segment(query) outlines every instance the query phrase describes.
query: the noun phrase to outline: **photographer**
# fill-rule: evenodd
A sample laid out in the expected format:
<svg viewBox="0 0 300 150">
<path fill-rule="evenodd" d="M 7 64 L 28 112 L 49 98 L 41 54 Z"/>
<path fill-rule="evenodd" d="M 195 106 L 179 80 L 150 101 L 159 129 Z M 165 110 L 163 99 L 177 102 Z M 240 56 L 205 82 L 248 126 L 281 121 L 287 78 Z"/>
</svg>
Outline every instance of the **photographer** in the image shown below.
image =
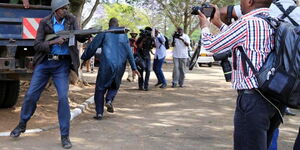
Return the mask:
<svg viewBox="0 0 300 150">
<path fill-rule="evenodd" d="M 147 27 L 146 26 L 145 30 L 141 30 L 140 36 L 137 41 L 136 43 L 137 47 L 137 53 L 136 57 L 140 57 L 138 58 L 142 61 L 139 63 L 137 63 L 138 67 L 138 70 L 141 76 L 138 78 L 138 82 L 139 90 L 149 91 L 148 90 L 150 74 L 151 62 L 150 51 L 152 54 L 152 51 L 151 51 L 154 46 L 154 40 L 151 35 L 152 29 L 153 28 Z M 145 79 L 143 74 L 144 73 L 145 70 Z"/>
<path fill-rule="evenodd" d="M 274 129 L 278 127 L 280 123 L 280 119 L 278 110 L 282 111 L 282 106 L 272 104 L 264 99 L 256 90 L 258 86 L 257 80 L 249 66 L 243 64 L 241 54 L 237 49 L 237 47 L 241 46 L 250 60 L 258 70 L 261 68 L 271 50 L 274 48 L 274 29 L 263 19 L 256 17 L 259 14 L 267 16 L 270 16 L 270 10 L 268 9 L 272 2 L 272 0 L 241 0 L 240 6 L 243 16 L 237 21 L 232 24 L 228 27 L 221 21 L 219 9 L 215 6 L 215 12 L 214 16 L 210 21 L 222 30 L 216 37 L 209 32 L 209 23 L 206 17 L 203 13 L 199 12 L 200 26 L 202 30 L 202 42 L 205 49 L 214 53 L 232 51 L 233 57 L 233 62 L 236 66 L 233 71 L 232 80 L 232 86 L 238 91 L 237 103 L 234 120 L 234 150 L 267 150 L 271 141 Z"/>
<path fill-rule="evenodd" d="M 160 88 L 166 88 L 167 84 L 164 74 L 162 70 L 162 66 L 164 62 L 166 55 L 166 49 L 165 44 L 166 40 L 163 34 L 161 33 L 156 29 L 155 30 L 155 45 L 156 49 L 154 59 L 153 66 L 153 70 L 155 73 L 157 77 L 158 82 L 157 83 L 155 86 L 157 86 L 161 85 Z"/>
<path fill-rule="evenodd" d="M 173 63 L 174 63 L 172 79 L 173 78 L 172 84 L 172 88 L 174 88 L 179 84 L 180 87 L 183 87 L 186 69 L 186 67 L 188 60 L 189 56 L 188 54 L 188 50 L 190 43 L 190 38 L 186 35 L 181 27 L 178 27 L 176 32 L 173 35 L 173 39 L 172 46 L 174 47 L 173 52 Z"/>
</svg>

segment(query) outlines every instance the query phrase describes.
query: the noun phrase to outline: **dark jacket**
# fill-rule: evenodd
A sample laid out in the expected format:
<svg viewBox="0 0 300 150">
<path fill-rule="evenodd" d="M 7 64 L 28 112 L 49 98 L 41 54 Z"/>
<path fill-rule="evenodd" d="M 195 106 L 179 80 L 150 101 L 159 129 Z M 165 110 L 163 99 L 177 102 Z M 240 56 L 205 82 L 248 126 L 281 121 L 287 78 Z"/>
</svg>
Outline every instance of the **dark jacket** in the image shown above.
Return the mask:
<svg viewBox="0 0 300 150">
<path fill-rule="evenodd" d="M 48 54 L 50 54 L 51 48 L 49 44 L 49 42 L 44 40 L 46 35 L 49 34 L 54 34 L 53 25 L 53 20 L 54 14 L 52 13 L 49 15 L 42 19 L 39 25 L 35 42 L 34 43 L 35 55 L 33 60 L 34 66 L 36 66 L 46 59 Z M 71 68 L 77 75 L 78 73 L 78 69 L 80 64 L 79 57 L 79 52 L 77 48 L 77 45 L 69 47 L 69 50 L 72 62 L 71 64 Z M 64 26 L 66 31 L 69 30 L 78 30 L 79 26 L 77 22 L 76 17 L 72 15 L 68 15 L 65 17 Z M 84 42 L 86 40 L 84 39 L 80 39 L 80 42 Z"/>
<path fill-rule="evenodd" d="M 121 83 L 122 77 L 124 73 L 126 66 L 127 59 L 131 66 L 132 70 L 137 70 L 134 60 L 132 51 L 129 44 L 129 40 L 126 34 L 103 33 L 99 33 L 93 40 L 87 49 L 82 55 L 81 58 L 83 60 L 87 60 L 94 56 L 98 48 L 101 48 L 102 50 L 100 55 L 98 55 L 99 63 L 99 68 L 96 83 L 96 90 L 103 90 L 110 87 L 114 84 L 115 88 L 118 89 Z M 112 27 L 108 29 L 114 29 L 117 27 Z"/>
</svg>

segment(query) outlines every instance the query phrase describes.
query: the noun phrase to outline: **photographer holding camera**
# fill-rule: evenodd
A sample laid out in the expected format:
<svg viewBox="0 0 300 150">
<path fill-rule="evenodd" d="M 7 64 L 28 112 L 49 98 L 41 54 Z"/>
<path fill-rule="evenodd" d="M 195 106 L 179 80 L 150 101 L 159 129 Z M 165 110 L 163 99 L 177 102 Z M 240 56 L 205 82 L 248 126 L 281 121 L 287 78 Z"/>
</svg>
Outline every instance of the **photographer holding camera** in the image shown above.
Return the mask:
<svg viewBox="0 0 300 150">
<path fill-rule="evenodd" d="M 188 50 L 190 43 L 190 39 L 188 35 L 186 35 L 181 27 L 178 27 L 176 32 L 173 35 L 173 39 L 172 46 L 174 47 L 173 52 L 173 62 L 174 64 L 172 77 L 173 79 L 172 84 L 172 88 L 175 88 L 178 83 L 180 87 L 183 87 L 186 69 L 186 67 L 188 60 L 189 56 L 188 54 Z"/>
<path fill-rule="evenodd" d="M 145 30 L 141 30 L 141 32 L 138 39 L 136 43 L 137 47 L 137 52 L 136 57 L 140 60 L 138 64 L 137 62 L 138 68 L 138 70 L 141 76 L 138 78 L 138 82 L 139 90 L 149 91 L 148 90 L 150 74 L 151 62 L 150 51 L 153 55 L 152 50 L 152 48 L 155 46 L 153 37 L 151 36 L 152 28 L 148 27 L 146 27 Z M 143 73 L 145 70 L 145 79 Z M 136 59 L 137 61 L 137 58 Z"/>
<path fill-rule="evenodd" d="M 274 30 L 266 21 L 256 16 L 259 15 L 270 16 L 269 6 L 270 6 L 273 0 L 240 0 L 241 9 L 243 16 L 238 20 L 229 26 L 227 26 L 221 21 L 219 9 L 215 6 L 215 13 L 213 18 L 211 18 L 211 22 L 219 28 L 221 32 L 217 35 L 212 35 L 209 30 L 209 23 L 206 16 L 201 12 L 199 11 L 200 26 L 202 30 L 202 44 L 205 49 L 214 53 L 222 53 L 232 51 L 233 58 L 233 63 L 236 64 L 232 73 L 232 86 L 238 93 L 237 102 L 234 119 L 234 150 L 267 150 L 271 142 L 274 129 L 278 127 L 280 123 L 279 111 L 283 111 L 282 106 L 274 104 L 264 99 L 257 91 L 258 86 L 257 79 L 248 65 L 242 63 L 242 55 L 237 49 L 238 46 L 242 47 L 244 52 L 258 71 L 261 68 L 270 52 L 274 47 Z"/>
</svg>

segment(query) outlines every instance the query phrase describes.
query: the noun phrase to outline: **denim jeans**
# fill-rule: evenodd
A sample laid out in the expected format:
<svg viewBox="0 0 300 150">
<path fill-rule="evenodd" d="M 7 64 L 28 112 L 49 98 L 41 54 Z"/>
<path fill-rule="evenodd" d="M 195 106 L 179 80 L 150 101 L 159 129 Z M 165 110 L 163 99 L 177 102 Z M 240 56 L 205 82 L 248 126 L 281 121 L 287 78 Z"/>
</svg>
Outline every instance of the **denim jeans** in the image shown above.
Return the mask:
<svg viewBox="0 0 300 150">
<path fill-rule="evenodd" d="M 143 59 L 145 62 L 145 68 L 139 69 L 138 70 L 141 76 L 141 77 L 138 78 L 138 82 L 139 88 L 142 88 L 147 89 L 149 84 L 150 73 L 151 69 L 150 71 L 151 66 L 151 62 L 150 58 L 143 58 Z M 145 78 L 143 74 L 143 72 L 144 74 L 144 70 L 146 74 L 145 73 Z"/>
<path fill-rule="evenodd" d="M 118 91 L 118 89 L 117 89 L 114 81 L 111 86 L 111 87 L 103 89 L 98 88 L 98 84 L 96 83 L 95 93 L 94 98 L 95 104 L 95 108 L 96 114 L 100 114 L 103 115 L 104 109 L 104 97 L 106 93 L 105 101 L 106 103 L 110 101 L 110 102 L 114 102 L 113 101 Z"/>
<path fill-rule="evenodd" d="M 237 100 L 235 113 L 234 120 L 234 150 L 266 150 L 270 145 L 273 135 L 274 130 L 278 127 L 280 123 L 280 119 L 276 110 L 272 105 L 268 102 L 258 93 L 253 90 L 251 93 L 242 92 L 244 91 L 239 92 Z"/>
<path fill-rule="evenodd" d="M 52 60 L 45 60 L 35 68 L 31 81 L 30 86 L 25 96 L 21 111 L 21 118 L 20 122 L 27 123 L 36 110 L 36 106 L 41 94 L 49 80 L 51 76 L 57 91 L 58 97 L 58 116 L 60 128 L 61 135 L 69 135 L 70 121 L 70 109 L 68 101 L 69 81 L 70 64 L 70 60 L 62 60 L 58 61 Z"/>
<path fill-rule="evenodd" d="M 270 147 L 269 146 L 268 150 L 277 150 L 277 145 L 279 144 L 277 144 L 279 133 L 279 128 L 275 129 L 275 130 L 273 134 L 272 141 Z"/>
<path fill-rule="evenodd" d="M 162 66 L 164 62 L 165 58 L 165 57 L 161 59 L 156 58 L 158 59 L 154 59 L 153 66 L 153 70 L 155 73 L 157 77 L 158 81 L 158 83 L 166 84 L 166 80 L 162 70 Z"/>
</svg>

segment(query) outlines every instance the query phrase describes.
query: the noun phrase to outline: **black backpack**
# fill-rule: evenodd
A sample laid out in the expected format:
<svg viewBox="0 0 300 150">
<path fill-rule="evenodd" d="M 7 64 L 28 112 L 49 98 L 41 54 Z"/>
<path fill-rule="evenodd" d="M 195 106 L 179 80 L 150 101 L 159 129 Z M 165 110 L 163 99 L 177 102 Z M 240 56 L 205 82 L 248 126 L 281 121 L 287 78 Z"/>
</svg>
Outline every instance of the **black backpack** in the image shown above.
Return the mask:
<svg viewBox="0 0 300 150">
<path fill-rule="evenodd" d="M 259 71 L 257 71 L 244 51 L 242 47 L 238 47 L 238 49 L 241 53 L 242 63 L 245 67 L 246 63 L 247 63 L 256 76 L 259 86 L 258 91 L 264 96 L 271 101 L 276 101 L 286 105 L 286 106 L 297 109 L 300 109 L 300 27 L 296 27 L 289 23 L 281 21 L 276 20 L 273 18 L 260 15 L 255 16 L 261 18 L 270 24 L 275 30 L 275 47 L 268 56 L 264 64 Z M 247 71 L 244 69 L 245 77 Z"/>
<path fill-rule="evenodd" d="M 165 36 L 164 35 L 165 40 L 165 44 L 164 45 L 166 49 L 169 49 L 170 48 L 169 43 L 169 39 Z M 162 42 L 158 37 L 159 42 L 162 44 L 164 44 Z"/>
</svg>

